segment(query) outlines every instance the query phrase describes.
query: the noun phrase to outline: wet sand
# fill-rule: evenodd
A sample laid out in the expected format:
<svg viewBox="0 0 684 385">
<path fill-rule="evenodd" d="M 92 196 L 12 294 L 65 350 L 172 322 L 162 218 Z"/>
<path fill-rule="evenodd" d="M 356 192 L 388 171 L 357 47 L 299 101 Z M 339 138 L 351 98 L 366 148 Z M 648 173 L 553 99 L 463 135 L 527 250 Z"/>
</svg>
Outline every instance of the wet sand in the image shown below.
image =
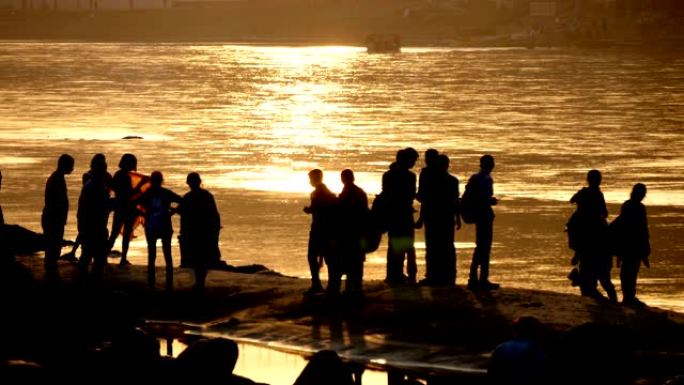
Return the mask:
<svg viewBox="0 0 684 385">
<path fill-rule="evenodd" d="M 220 336 L 302 354 L 326 348 L 334 349 L 347 359 L 379 367 L 391 367 L 420 372 L 440 372 L 479 377 L 485 373 L 488 354 L 495 346 L 511 337 L 511 322 L 519 316 L 535 316 L 544 326 L 542 344 L 551 348 L 573 327 L 589 322 L 618 327 L 629 334 L 636 350 L 644 357 L 659 357 L 661 353 L 676 354 L 684 352 L 684 314 L 648 307 L 636 309 L 616 304 L 600 303 L 580 296 L 540 291 L 504 288 L 490 293 L 472 293 L 460 285 L 452 288 L 406 287 L 392 288 L 379 281 L 365 282 L 365 299 L 361 302 L 327 302 L 322 296 L 306 297 L 302 295 L 309 283 L 305 280 L 287 277 L 272 272 L 251 274 L 210 271 L 205 296 L 199 299 L 190 292 L 193 280 L 190 269 L 175 269 L 173 294 L 163 292 L 163 269 L 158 267 L 157 290 L 153 293 L 146 288 L 146 271 L 144 266 L 121 267 L 111 264 L 106 267 L 105 280 L 97 291 L 109 294 L 100 298 L 110 298 L 113 293 L 145 321 L 156 321 L 147 326 L 159 333 L 171 333 L 171 329 L 180 335 Z M 60 295 L 53 296 L 51 307 L 68 309 L 75 296 L 75 264 L 60 262 Z M 19 260 L 32 271 L 41 290 L 46 289 L 41 258 L 24 257 Z M 158 321 L 166 321 L 175 326 L 166 330 Z"/>
</svg>

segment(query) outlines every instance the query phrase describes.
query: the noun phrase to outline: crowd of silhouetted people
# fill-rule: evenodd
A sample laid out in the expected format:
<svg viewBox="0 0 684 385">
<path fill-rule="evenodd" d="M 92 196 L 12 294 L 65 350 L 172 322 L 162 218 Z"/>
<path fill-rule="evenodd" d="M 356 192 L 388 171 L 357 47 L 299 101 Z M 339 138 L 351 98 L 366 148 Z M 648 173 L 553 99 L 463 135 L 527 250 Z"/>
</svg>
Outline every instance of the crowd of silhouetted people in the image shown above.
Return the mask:
<svg viewBox="0 0 684 385">
<path fill-rule="evenodd" d="M 466 223 L 475 225 L 475 248 L 470 266 L 467 288 L 474 291 L 497 290 L 499 285 L 489 280 L 490 257 L 493 238 L 494 207 L 498 201 L 494 194 L 492 172 L 496 164 L 491 154 L 480 157 L 480 169 L 469 178 L 462 195 L 458 178 L 449 172 L 450 158 L 432 148 L 424 152 L 424 165 L 418 176 L 412 171 L 420 157 L 417 151 L 409 147 L 397 151 L 395 159 L 382 176 L 382 189 L 369 206 L 368 194 L 355 184 L 355 173 L 348 168 L 340 173 L 343 189 L 338 196 L 327 188 L 320 169 L 311 170 L 308 175 L 311 186 L 310 204 L 303 210 L 312 217 L 307 256 L 312 284 L 306 294 L 326 293 L 330 297 L 340 296 L 342 276 L 346 275 L 345 296 L 361 297 L 365 254 L 377 250 L 383 234 L 387 237 L 386 282 L 391 285 L 453 286 L 456 282 L 456 252 L 453 234 Z M 127 153 L 121 157 L 118 170 L 111 176 L 104 154 L 93 155 L 89 170 L 83 174 L 77 212 L 78 235 L 71 252 L 60 257 L 69 207 L 65 176 L 74 171 L 74 159 L 66 153 L 59 157 L 56 169 L 46 181 L 45 200 L 41 221 L 45 242 L 45 267 L 49 277 L 56 277 L 58 258 L 76 261 L 75 250 L 80 246 L 82 250 L 78 265 L 81 277 L 99 280 L 118 236 L 122 237 L 121 265 L 129 264 L 127 255 L 134 228 L 142 222 L 148 250 L 148 282 L 151 289 L 156 286 L 156 248 L 160 240 L 166 269 L 166 290 L 173 290 L 172 233 L 172 215 L 180 214 L 180 236 L 181 266 L 194 268 L 196 280 L 194 289 L 200 292 L 204 289 L 208 269 L 220 259 L 219 241 L 220 217 L 213 195 L 202 188 L 200 175 L 194 172 L 187 174 L 188 192 L 182 197 L 163 186 L 164 175 L 156 170 L 148 177 L 137 172 L 137 157 Z M 617 294 L 611 279 L 612 258 L 617 255 L 624 304 L 641 305 L 636 296 L 636 281 L 641 264 L 649 266 L 650 245 L 646 209 L 641 202 L 646 194 L 646 186 L 640 183 L 634 185 L 630 199 L 623 204 L 620 215 L 611 223 L 607 222 L 608 212 L 601 188 L 601 172 L 592 169 L 587 176 L 588 186 L 579 190 L 569 201 L 578 207 L 566 225 L 570 247 L 575 253 L 572 262 L 575 266 L 568 276 L 585 297 L 606 298 L 598 290 L 599 282 L 610 301 L 617 301 Z M 423 228 L 425 241 L 425 277 L 418 281 L 414 231 Z M 327 289 L 322 286 L 320 272 L 322 265 L 327 265 Z M 415 199 L 421 204 L 416 220 Z M 107 230 L 111 214 L 113 226 Z"/>
<path fill-rule="evenodd" d="M 397 151 L 396 157 L 382 177 L 382 190 L 369 208 L 367 194 L 355 184 L 353 170 L 342 170 L 341 177 L 344 188 L 338 197 L 323 184 L 323 172 L 317 168 L 309 172 L 310 183 L 314 189 L 310 196 L 311 202 L 303 211 L 312 215 L 308 254 L 312 282 L 308 294 L 323 292 L 319 271 L 323 261 L 328 267 L 328 286 L 325 290 L 326 294 L 333 297 L 339 295 L 341 275 L 347 274 L 346 295 L 358 295 L 361 291 L 365 253 L 376 250 L 382 234 L 388 234 L 386 280 L 389 285 L 419 284 L 429 286 L 453 286 L 456 281 L 456 252 L 454 244 L 454 231 L 461 228 L 462 221 L 476 225 L 476 248 L 473 254 L 467 287 L 471 290 L 496 290 L 500 285 L 489 281 L 489 263 L 493 233 L 494 213 L 491 206 L 496 205 L 491 174 L 495 164 L 492 155 L 483 155 L 480 160 L 480 170 L 471 176 L 461 198 L 458 178 L 449 173 L 449 157 L 432 148 L 425 152 L 425 165 L 420 172 L 419 178 L 411 171 L 419 157 L 418 151 L 410 147 Z M 424 279 L 418 281 L 414 231 L 424 227 L 426 272 Z M 421 203 L 419 217 L 415 219 L 414 199 Z"/>
<path fill-rule="evenodd" d="M 576 210 L 572 215 L 567 224 L 569 247 L 575 251 L 572 264 L 576 265 L 569 277 L 580 289 L 582 295 L 599 299 L 607 299 L 598 290 L 599 282 L 610 302 L 617 302 L 617 294 L 611 279 L 611 271 L 613 264 L 613 257 L 617 255 L 617 264 L 620 269 L 620 277 L 624 305 L 640 305 L 644 304 L 636 297 L 636 288 L 637 276 L 642 263 L 649 268 L 650 243 L 646 209 L 642 202 L 647 192 L 646 186 L 641 183 L 634 184 L 630 197 L 622 206 L 619 216 L 609 224 L 607 220 L 608 212 L 604 197 L 600 187 L 602 176 L 599 170 L 590 170 L 587 175 L 587 186 L 582 188 L 569 201 L 576 205 Z"/>
<path fill-rule="evenodd" d="M 195 172 L 188 173 L 186 181 L 190 190 L 182 197 L 163 186 L 164 177 L 160 171 L 154 171 L 149 177 L 136 173 L 138 159 L 132 154 L 124 154 L 119 163 L 119 169 L 111 176 L 104 154 L 96 154 L 91 161 L 89 170 L 83 174 L 83 185 L 78 199 L 77 218 L 78 235 L 73 250 L 65 255 L 66 259 L 75 260 L 75 250 L 79 245 L 82 249 L 78 264 L 80 279 L 101 281 L 105 264 L 119 234 L 123 237 L 120 265 L 128 265 L 127 256 L 130 242 L 135 226 L 142 222 L 147 243 L 148 257 L 148 283 L 151 289 L 156 287 L 156 271 L 155 266 L 157 243 L 161 241 L 166 273 L 165 287 L 169 291 L 173 289 L 173 265 L 171 251 L 171 240 L 173 232 L 171 216 L 177 213 L 181 216 L 180 242 L 181 246 L 181 264 L 195 270 L 195 290 L 200 292 L 204 289 L 207 270 L 219 258 L 218 237 L 221 226 L 219 213 L 213 195 L 201 187 L 201 176 Z M 45 241 L 45 267 L 49 277 L 56 278 L 58 261 L 61 252 L 69 206 L 65 176 L 74 170 L 74 158 L 65 154 L 59 157 L 56 169 L 47 180 L 45 191 L 45 203 L 41 220 Z M 112 227 L 108 232 L 109 217 L 113 212 Z"/>
</svg>

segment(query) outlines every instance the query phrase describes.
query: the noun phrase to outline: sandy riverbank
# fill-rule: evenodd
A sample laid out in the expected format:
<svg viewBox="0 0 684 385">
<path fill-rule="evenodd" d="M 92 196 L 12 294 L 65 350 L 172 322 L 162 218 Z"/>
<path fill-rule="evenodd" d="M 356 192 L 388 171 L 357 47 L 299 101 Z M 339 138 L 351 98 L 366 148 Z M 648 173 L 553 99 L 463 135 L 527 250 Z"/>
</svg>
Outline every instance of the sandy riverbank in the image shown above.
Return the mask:
<svg viewBox="0 0 684 385">
<path fill-rule="evenodd" d="M 75 266 L 67 262 L 60 263 L 60 283 L 45 282 L 41 258 L 25 257 L 19 260 L 35 276 L 36 291 L 23 299 L 19 307 L 29 312 L 17 316 L 17 324 L 30 317 L 29 325 L 48 323 L 48 328 L 20 338 L 22 349 L 30 355 L 30 347 L 47 343 L 68 350 L 68 344 L 86 337 L 96 326 L 82 326 L 91 321 L 106 329 L 105 325 L 118 322 L 168 321 L 181 322 L 192 326 L 189 333 L 207 336 L 223 336 L 297 352 L 306 352 L 332 348 L 348 359 L 421 372 L 444 372 L 478 376 L 485 374 L 488 354 L 496 345 L 511 337 L 511 321 L 520 316 L 534 316 L 543 323 L 542 343 L 550 352 L 560 348 L 568 331 L 587 322 L 593 322 L 617 333 L 639 364 L 632 368 L 634 376 L 673 374 L 673 365 L 684 351 L 684 315 L 654 308 L 630 308 L 615 304 L 601 303 L 578 296 L 540 291 L 504 288 L 492 293 L 473 293 L 460 286 L 449 288 L 407 287 L 392 288 L 378 281 L 365 282 L 366 297 L 362 302 L 328 302 L 322 297 L 303 297 L 308 281 L 281 276 L 272 272 L 249 274 L 213 271 L 209 274 L 206 295 L 201 300 L 191 294 L 192 274 L 188 269 L 175 269 L 173 293 L 163 293 L 163 271 L 158 271 L 158 289 L 153 293 L 146 288 L 145 267 L 108 265 L 102 286 L 80 291 L 75 283 Z"/>
</svg>

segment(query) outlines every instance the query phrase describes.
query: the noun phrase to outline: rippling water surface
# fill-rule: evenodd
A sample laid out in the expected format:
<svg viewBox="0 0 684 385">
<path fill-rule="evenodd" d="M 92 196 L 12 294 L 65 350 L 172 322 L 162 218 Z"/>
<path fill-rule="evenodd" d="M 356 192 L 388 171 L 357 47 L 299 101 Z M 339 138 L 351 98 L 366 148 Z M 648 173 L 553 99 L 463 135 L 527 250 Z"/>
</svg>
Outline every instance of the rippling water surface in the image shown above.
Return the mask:
<svg viewBox="0 0 684 385">
<path fill-rule="evenodd" d="M 73 209 L 66 235 L 75 236 L 75 206 L 81 178 L 93 153 L 106 152 L 112 172 L 124 151 L 138 155 L 140 172 L 163 171 L 169 188 L 181 193 L 187 190 L 183 180 L 189 171 L 198 171 L 219 202 L 224 227 L 221 240 L 223 257 L 231 263 L 261 263 L 290 275 L 307 276 L 305 257 L 309 218 L 300 210 L 307 202 L 307 170 L 318 167 L 326 171 L 326 181 L 333 190 L 340 191 L 339 170 L 353 168 L 358 182 L 371 196 L 379 191 L 380 178 L 399 147 L 413 146 L 421 152 L 433 146 L 451 156 L 451 172 L 463 180 L 477 169 L 479 155 L 490 152 L 496 157 L 495 190 L 501 200 L 495 230 L 493 278 L 505 285 L 573 292 L 566 279 L 570 255 L 562 229 L 572 209 L 566 200 L 582 185 L 588 168 L 602 169 L 610 213 L 615 216 L 634 182 L 646 182 L 654 250 L 652 269 L 642 272 L 641 297 L 651 304 L 684 310 L 684 248 L 681 241 L 684 223 L 684 55 L 611 51 L 496 49 L 408 49 L 398 55 L 369 55 L 357 47 L 274 47 L 227 45 L 48 43 L 0 43 L 0 167 L 5 178 L 0 198 L 7 220 L 39 230 L 44 182 L 61 152 L 70 152 L 77 160 L 76 171 L 68 180 Z M 459 283 L 464 281 L 474 232 L 468 226 L 456 235 L 459 249 Z M 383 248 L 367 258 L 366 278 L 384 278 Z M 142 236 L 133 243 L 133 262 L 145 263 Z M 141 136 L 143 140 L 121 140 L 128 135 Z"/>
</svg>

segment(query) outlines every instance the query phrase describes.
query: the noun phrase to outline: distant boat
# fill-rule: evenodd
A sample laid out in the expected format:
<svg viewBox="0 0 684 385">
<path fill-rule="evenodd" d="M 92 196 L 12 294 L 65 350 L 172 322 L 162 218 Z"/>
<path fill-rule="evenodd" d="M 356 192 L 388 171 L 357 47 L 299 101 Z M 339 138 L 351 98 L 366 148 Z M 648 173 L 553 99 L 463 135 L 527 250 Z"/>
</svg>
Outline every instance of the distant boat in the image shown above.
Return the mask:
<svg viewBox="0 0 684 385">
<path fill-rule="evenodd" d="M 400 36 L 397 34 L 371 34 L 367 36 L 365 41 L 368 54 L 369 53 L 397 53 L 401 52 L 401 47 Z"/>
</svg>

